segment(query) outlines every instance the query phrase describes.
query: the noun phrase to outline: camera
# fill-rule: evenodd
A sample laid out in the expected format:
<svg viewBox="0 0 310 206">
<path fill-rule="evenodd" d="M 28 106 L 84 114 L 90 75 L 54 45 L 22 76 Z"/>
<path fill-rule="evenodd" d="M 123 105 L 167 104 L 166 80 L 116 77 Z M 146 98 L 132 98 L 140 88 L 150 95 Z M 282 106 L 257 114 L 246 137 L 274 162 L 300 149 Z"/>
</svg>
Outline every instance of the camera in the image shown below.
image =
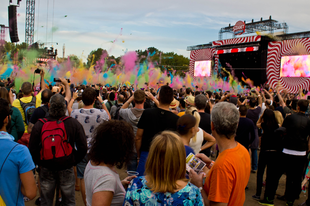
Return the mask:
<svg viewBox="0 0 310 206">
<path fill-rule="evenodd" d="M 42 69 L 37 68 L 34 72 L 35 73 L 40 74 L 41 70 Z"/>
</svg>

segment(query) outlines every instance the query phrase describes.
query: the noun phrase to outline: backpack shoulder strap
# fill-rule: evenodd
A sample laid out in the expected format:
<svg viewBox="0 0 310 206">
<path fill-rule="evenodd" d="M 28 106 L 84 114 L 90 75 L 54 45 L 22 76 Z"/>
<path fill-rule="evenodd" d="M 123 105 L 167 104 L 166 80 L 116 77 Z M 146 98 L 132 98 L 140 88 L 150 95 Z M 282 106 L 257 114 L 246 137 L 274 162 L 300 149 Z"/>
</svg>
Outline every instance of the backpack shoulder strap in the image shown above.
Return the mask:
<svg viewBox="0 0 310 206">
<path fill-rule="evenodd" d="M 38 120 L 41 121 L 43 124 L 47 122 L 48 120 L 45 118 L 40 119 Z"/>
<path fill-rule="evenodd" d="M 10 151 L 4 161 L 0 169 L 0 175 L 1 173 L 1 172 L 6 161 L 9 156 L 13 150 L 18 144 L 17 142 L 15 145 Z"/>
<path fill-rule="evenodd" d="M 48 110 L 44 105 L 40 107 L 46 114 L 48 112 Z"/>
<path fill-rule="evenodd" d="M 31 103 L 36 103 L 36 97 L 34 95 L 31 101 Z"/>
<path fill-rule="evenodd" d="M 111 109 L 112 105 L 112 104 L 109 100 L 108 103 Z"/>
<path fill-rule="evenodd" d="M 72 117 L 68 116 L 64 116 L 58 120 L 63 121 L 64 121 Z"/>
<path fill-rule="evenodd" d="M 26 104 L 19 99 L 21 107 L 24 108 L 24 104 Z"/>
</svg>

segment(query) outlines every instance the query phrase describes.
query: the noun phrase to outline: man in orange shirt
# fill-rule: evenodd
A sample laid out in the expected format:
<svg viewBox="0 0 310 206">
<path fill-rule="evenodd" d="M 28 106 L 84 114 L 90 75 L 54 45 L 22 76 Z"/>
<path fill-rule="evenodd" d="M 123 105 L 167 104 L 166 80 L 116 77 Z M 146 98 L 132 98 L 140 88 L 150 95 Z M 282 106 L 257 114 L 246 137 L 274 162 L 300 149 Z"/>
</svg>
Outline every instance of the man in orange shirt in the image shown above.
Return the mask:
<svg viewBox="0 0 310 206">
<path fill-rule="evenodd" d="M 203 174 L 197 174 L 191 169 L 190 174 L 191 182 L 201 189 L 201 192 L 206 206 L 243 206 L 245 199 L 245 191 L 250 175 L 251 163 L 249 154 L 245 147 L 235 141 L 235 137 L 239 119 L 239 113 L 235 105 L 226 102 L 216 103 L 212 110 L 211 117 L 211 125 L 212 135 L 215 137 L 220 153 L 216 161 L 212 162 L 208 157 L 203 154 L 197 154 L 196 156 L 204 161 L 210 169 L 206 177 L 204 185 L 203 184 Z"/>
</svg>

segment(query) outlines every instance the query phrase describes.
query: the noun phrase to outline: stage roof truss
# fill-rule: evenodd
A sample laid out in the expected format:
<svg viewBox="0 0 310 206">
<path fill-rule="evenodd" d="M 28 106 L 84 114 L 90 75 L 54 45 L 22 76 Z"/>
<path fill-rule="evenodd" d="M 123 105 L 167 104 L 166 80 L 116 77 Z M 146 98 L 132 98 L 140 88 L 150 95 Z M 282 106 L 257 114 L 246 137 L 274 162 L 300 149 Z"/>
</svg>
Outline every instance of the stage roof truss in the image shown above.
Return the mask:
<svg viewBox="0 0 310 206">
<path fill-rule="evenodd" d="M 251 23 L 247 23 L 246 22 L 245 27 L 246 25 L 244 34 L 248 34 L 258 32 L 267 32 L 265 31 L 272 33 L 275 31 L 273 30 L 283 29 L 284 33 L 287 33 L 288 29 L 288 25 L 284 22 L 285 23 L 278 23 L 278 21 L 274 20 L 270 18 L 270 19 L 267 20 L 263 20 L 255 22 L 254 23 L 253 19 Z M 233 29 L 234 26 L 229 25 L 228 27 L 224 27 L 220 29 L 219 34 L 219 40 L 223 39 L 222 38 L 223 33 L 232 33 L 234 37 L 235 37 Z"/>
</svg>

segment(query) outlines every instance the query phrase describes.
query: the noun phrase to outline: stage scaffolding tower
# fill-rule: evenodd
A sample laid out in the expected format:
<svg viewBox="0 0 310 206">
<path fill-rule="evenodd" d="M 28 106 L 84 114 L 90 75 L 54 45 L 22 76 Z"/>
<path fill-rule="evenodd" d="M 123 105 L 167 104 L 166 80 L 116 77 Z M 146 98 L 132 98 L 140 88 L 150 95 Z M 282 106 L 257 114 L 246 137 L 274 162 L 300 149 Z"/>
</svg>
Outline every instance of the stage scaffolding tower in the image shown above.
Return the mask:
<svg viewBox="0 0 310 206">
<path fill-rule="evenodd" d="M 27 0 L 26 3 L 26 14 L 25 31 L 25 42 L 29 45 L 33 44 L 34 40 L 34 32 L 35 14 L 35 0 Z"/>
</svg>

